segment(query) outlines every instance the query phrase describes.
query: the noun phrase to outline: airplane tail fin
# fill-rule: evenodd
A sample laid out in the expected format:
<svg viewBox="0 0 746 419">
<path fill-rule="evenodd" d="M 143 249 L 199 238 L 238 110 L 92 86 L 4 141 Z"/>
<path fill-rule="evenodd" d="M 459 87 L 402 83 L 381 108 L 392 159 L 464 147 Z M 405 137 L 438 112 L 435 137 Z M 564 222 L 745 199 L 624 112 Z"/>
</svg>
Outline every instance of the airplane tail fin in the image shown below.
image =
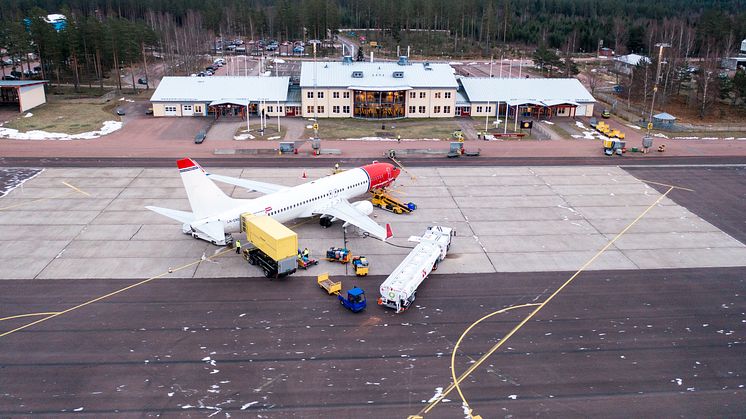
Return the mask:
<svg viewBox="0 0 746 419">
<path fill-rule="evenodd" d="M 389 239 L 389 238 L 393 237 L 393 233 L 391 227 L 389 223 L 387 223 L 386 226 L 386 236 L 385 240 Z"/>
<path fill-rule="evenodd" d="M 193 214 L 196 219 L 203 218 L 228 209 L 235 205 L 235 200 L 226 195 L 215 183 L 208 178 L 206 173 L 202 167 L 193 160 L 188 158 L 177 160 L 177 165 L 184 185 Z"/>
</svg>

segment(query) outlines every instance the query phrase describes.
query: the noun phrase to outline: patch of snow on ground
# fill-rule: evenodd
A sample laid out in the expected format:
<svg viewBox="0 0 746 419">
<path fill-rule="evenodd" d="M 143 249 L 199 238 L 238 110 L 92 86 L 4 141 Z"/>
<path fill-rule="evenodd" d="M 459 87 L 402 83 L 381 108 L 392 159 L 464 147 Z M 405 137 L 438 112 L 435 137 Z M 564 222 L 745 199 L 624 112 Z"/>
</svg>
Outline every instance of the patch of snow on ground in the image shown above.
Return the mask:
<svg viewBox="0 0 746 419">
<path fill-rule="evenodd" d="M 626 126 L 631 128 L 634 129 L 638 130 L 643 129 L 639 126 L 630 124 L 625 124 Z"/>
<path fill-rule="evenodd" d="M 397 139 L 393 138 L 373 137 L 363 137 L 359 138 L 346 138 L 341 141 L 370 141 L 391 142 L 397 142 Z M 416 141 L 441 141 L 441 139 L 435 138 L 426 138 L 422 139 L 417 139 Z M 415 140 L 402 139 L 401 141 L 415 141 Z"/>
<path fill-rule="evenodd" d="M 242 405 L 241 410 L 245 410 L 250 407 L 259 403 L 256 401 L 255 401 Z"/>
<path fill-rule="evenodd" d="M 435 389 L 435 393 L 427 402 L 427 403 L 431 403 L 439 399 L 443 394 L 443 387 L 438 387 Z"/>
<path fill-rule="evenodd" d="M 235 140 L 240 141 L 252 139 L 252 141 L 255 137 L 253 135 L 246 133 L 245 134 L 241 134 L 233 137 L 234 139 Z"/>
<path fill-rule="evenodd" d="M 13 168 L 2 168 L 0 171 L 0 197 L 4 196 L 27 181 L 33 178 L 42 172 L 43 169 Z"/>
<path fill-rule="evenodd" d="M 0 138 L 5 138 L 19 140 L 64 140 L 91 139 L 106 135 L 118 130 L 122 128 L 122 122 L 118 121 L 105 121 L 101 129 L 97 131 L 86 132 L 78 134 L 52 133 L 38 130 L 34 130 L 22 133 L 17 130 L 8 128 L 0 128 Z"/>
<path fill-rule="evenodd" d="M 32 117 L 33 115 L 33 114 L 29 112 L 25 114 L 24 117 L 27 118 Z"/>
<path fill-rule="evenodd" d="M 657 134 L 653 134 L 653 136 L 661 138 L 665 138 L 668 139 L 669 137 L 662 133 L 655 133 Z"/>
<path fill-rule="evenodd" d="M 274 136 L 272 137 L 268 137 L 267 140 L 274 140 L 279 139 L 282 137 L 280 136 Z"/>
<path fill-rule="evenodd" d="M 575 121 L 576 126 L 583 130 L 587 129 L 586 128 L 584 124 L 580 121 Z"/>
<path fill-rule="evenodd" d="M 546 120 L 543 120 L 542 122 L 550 125 L 554 125 L 554 123 L 550 121 Z"/>
</svg>

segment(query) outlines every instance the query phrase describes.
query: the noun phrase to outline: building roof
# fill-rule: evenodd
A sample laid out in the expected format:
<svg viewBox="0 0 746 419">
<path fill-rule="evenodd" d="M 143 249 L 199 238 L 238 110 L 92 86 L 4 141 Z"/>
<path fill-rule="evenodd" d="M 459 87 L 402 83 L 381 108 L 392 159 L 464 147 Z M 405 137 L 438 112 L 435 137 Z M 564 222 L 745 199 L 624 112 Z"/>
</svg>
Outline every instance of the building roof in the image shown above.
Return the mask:
<svg viewBox="0 0 746 419">
<path fill-rule="evenodd" d="M 466 93 L 463 88 L 464 87 L 460 87 L 456 92 L 456 96 L 455 99 L 456 105 L 467 105 L 471 102 L 470 101 Z"/>
<path fill-rule="evenodd" d="M 593 97 L 578 80 L 573 78 L 565 79 L 485 78 L 464 78 L 459 80 L 470 101 L 474 103 L 491 102 L 505 102 L 511 105 L 532 104 L 547 106 L 562 104 L 592 103 L 596 101 Z"/>
<path fill-rule="evenodd" d="M 664 121 L 675 121 L 677 118 L 670 114 L 665 112 L 657 114 L 656 113 L 653 118 Z"/>
<path fill-rule="evenodd" d="M 651 63 L 651 60 L 647 57 L 636 54 L 627 54 L 629 55 L 618 56 L 614 60 L 633 66 L 637 66 L 640 62 L 644 62 Z"/>
<path fill-rule="evenodd" d="M 450 65 L 442 63 L 414 63 L 406 65 L 400 65 L 395 62 L 355 62 L 349 63 L 333 62 L 302 62 L 300 86 L 306 88 L 315 86 L 325 88 L 331 87 L 364 90 L 405 90 L 413 88 L 447 88 L 456 89 L 458 86 L 453 69 Z M 353 72 L 362 72 L 362 77 L 353 77 Z M 394 72 L 402 72 L 401 77 L 394 77 Z"/>
<path fill-rule="evenodd" d="M 164 77 L 151 98 L 151 102 L 179 102 L 246 101 L 256 102 L 260 100 L 266 100 L 270 102 L 285 102 L 287 98 L 289 82 L 289 77 L 241 77 L 213 76 L 211 77 Z"/>
<path fill-rule="evenodd" d="M 0 80 L 0 87 L 20 87 L 47 83 L 49 80 Z"/>
</svg>

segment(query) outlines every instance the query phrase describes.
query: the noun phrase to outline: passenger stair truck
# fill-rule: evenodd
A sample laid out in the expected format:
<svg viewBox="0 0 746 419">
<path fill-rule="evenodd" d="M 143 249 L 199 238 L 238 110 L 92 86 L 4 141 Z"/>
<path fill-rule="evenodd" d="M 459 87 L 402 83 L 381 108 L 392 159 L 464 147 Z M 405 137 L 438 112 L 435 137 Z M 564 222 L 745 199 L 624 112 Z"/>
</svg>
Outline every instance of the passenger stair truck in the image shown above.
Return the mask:
<svg viewBox="0 0 746 419">
<path fill-rule="evenodd" d="M 395 309 L 398 314 L 407 309 L 415 299 L 416 290 L 432 270 L 436 270 L 439 263 L 446 257 L 454 232 L 451 228 L 440 226 L 430 226 L 422 237 L 413 236 L 408 239 L 419 243 L 381 285 L 380 290 L 381 295 L 377 304 Z"/>
<path fill-rule="evenodd" d="M 241 217 L 241 229 L 245 234 L 250 245 L 243 249 L 243 255 L 250 264 L 259 266 L 263 270 L 266 277 L 271 278 L 278 278 L 293 274 L 297 269 L 297 253 L 298 245 L 297 234 L 269 216 L 255 216 L 250 213 L 243 213 Z"/>
</svg>

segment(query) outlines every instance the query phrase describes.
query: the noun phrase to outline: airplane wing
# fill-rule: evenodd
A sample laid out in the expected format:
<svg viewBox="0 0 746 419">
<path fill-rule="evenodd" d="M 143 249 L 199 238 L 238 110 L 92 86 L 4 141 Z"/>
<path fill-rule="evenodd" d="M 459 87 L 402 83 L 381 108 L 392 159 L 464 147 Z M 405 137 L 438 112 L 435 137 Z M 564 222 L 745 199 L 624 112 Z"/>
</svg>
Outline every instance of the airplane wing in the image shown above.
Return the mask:
<svg viewBox="0 0 746 419">
<path fill-rule="evenodd" d="M 196 219 L 193 213 L 165 208 L 152 206 L 146 206 L 145 208 L 172 219 L 176 220 L 185 224 L 190 224 Z"/>
<path fill-rule="evenodd" d="M 277 192 L 288 188 L 287 186 L 269 183 L 237 178 L 213 174 L 208 174 L 208 177 L 213 180 L 237 186 L 253 191 L 266 194 Z"/>
<path fill-rule="evenodd" d="M 388 223 L 385 228 L 381 226 L 366 215 L 361 212 L 351 205 L 349 201 L 339 198 L 329 205 L 317 208 L 313 210 L 313 214 L 328 215 L 344 221 L 355 226 L 384 241 L 393 236 Z"/>
</svg>

